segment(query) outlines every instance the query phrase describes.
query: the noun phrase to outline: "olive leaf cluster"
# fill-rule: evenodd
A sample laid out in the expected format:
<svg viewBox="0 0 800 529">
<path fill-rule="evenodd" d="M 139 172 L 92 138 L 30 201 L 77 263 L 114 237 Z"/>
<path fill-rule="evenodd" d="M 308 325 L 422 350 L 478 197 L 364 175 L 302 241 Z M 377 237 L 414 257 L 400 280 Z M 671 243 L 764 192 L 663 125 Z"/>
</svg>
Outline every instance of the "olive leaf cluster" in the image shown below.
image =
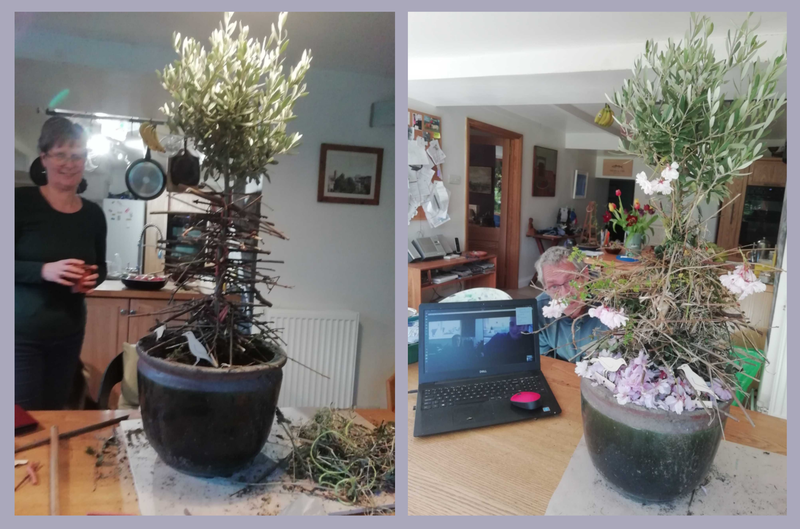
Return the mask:
<svg viewBox="0 0 800 529">
<path fill-rule="evenodd" d="M 715 27 L 709 19 L 692 13 L 690 25 L 684 39 L 676 43 L 670 39 L 663 50 L 652 39 L 646 43 L 644 54 L 635 61 L 632 77 L 625 80 L 621 89 L 607 99 L 622 110 L 615 119 L 622 128 L 621 151 L 641 158 L 657 172 L 675 161 L 679 164 L 680 178 L 673 184 L 672 201 L 678 212 L 670 222 L 686 226 L 699 202 L 728 196 L 727 185 L 732 179 L 743 175 L 748 167 L 764 154 L 763 140 L 771 123 L 785 110 L 786 95 L 777 93 L 778 80 L 786 68 L 786 47 L 784 42 L 783 52 L 767 62 L 760 61 L 756 53 L 765 44 L 753 33 L 759 26 L 751 22 L 751 13 L 739 28 L 727 34 L 727 58 L 718 60 L 709 39 Z"/>
<path fill-rule="evenodd" d="M 173 45 L 180 58 L 157 74 L 163 86 L 174 99 L 162 107 L 172 133 L 179 132 L 192 141 L 204 156 L 203 167 L 204 178 L 223 179 L 226 185 L 255 180 L 267 175 L 267 165 L 276 164 L 275 156 L 289 152 L 299 144 L 300 133 L 286 134 L 287 123 L 294 119 L 293 107 L 298 99 L 306 95 L 304 79 L 311 62 L 310 52 L 305 49 L 299 62 L 285 74 L 283 54 L 289 42 L 285 26 L 287 13 L 280 13 L 277 29 L 273 23 L 270 36 L 260 41 L 248 37 L 249 27 L 232 21 L 233 13 L 227 12 L 219 28 L 210 37 L 210 50 L 206 49 L 195 39 L 175 33 Z"/>
</svg>

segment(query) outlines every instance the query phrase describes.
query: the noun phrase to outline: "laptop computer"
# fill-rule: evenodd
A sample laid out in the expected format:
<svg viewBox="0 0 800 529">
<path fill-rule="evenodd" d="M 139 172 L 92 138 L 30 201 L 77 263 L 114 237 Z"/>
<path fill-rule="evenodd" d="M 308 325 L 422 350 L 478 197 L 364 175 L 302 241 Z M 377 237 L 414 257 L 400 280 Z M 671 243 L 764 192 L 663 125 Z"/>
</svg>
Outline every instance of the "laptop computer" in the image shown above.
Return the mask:
<svg viewBox="0 0 800 529">
<path fill-rule="evenodd" d="M 532 330 L 538 329 L 536 300 L 517 300 L 427 304 L 420 304 L 419 381 L 414 430 L 414 436 L 418 437 L 557 415 L 561 410 L 540 369 L 538 337 Z M 536 409 L 528 410 L 512 405 L 511 398 L 520 392 L 534 392 L 540 395 Z"/>
</svg>

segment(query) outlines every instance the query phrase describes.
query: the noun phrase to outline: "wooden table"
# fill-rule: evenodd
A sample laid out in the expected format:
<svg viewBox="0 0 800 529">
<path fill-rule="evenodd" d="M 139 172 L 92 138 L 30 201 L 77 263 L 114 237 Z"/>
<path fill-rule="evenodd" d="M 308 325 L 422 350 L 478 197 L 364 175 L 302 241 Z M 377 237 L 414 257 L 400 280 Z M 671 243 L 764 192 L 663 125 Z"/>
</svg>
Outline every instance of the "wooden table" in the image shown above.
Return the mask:
<svg viewBox="0 0 800 529">
<path fill-rule="evenodd" d="M 529 226 L 525 236 L 535 239 L 541 256 L 544 253 L 545 249 L 543 242 L 548 241 L 557 246 L 562 241 L 569 239 L 575 240 L 578 236 L 576 235 L 565 235 L 561 236 L 557 235 L 551 235 L 539 234 L 535 229 L 532 222 L 532 219 L 529 219 Z"/>
<path fill-rule="evenodd" d="M 413 438 L 414 417 L 417 394 L 408 394 L 409 490 L 409 515 L 543 515 L 583 433 L 580 405 L 580 379 L 574 372 L 574 363 L 543 357 L 542 369 L 554 394 L 562 409 L 561 415 L 536 421 L 528 421 L 422 438 Z M 785 455 L 787 451 L 787 428 L 785 420 L 749 411 L 756 428 L 751 427 L 737 407 L 730 412 L 739 422 L 728 419 L 725 431 L 726 440 Z M 416 389 L 418 384 L 418 364 L 409 365 L 408 389 Z"/>
<path fill-rule="evenodd" d="M 417 310 L 422 302 L 422 293 L 427 290 L 452 284 L 465 283 L 470 288 L 496 288 L 496 274 L 497 256 L 492 254 L 479 258 L 472 258 L 462 257 L 454 259 L 441 259 L 408 263 L 408 307 Z M 468 276 L 437 284 L 430 283 L 432 270 L 446 269 L 476 262 L 490 262 L 496 266 L 488 272 L 483 274 Z"/>
<path fill-rule="evenodd" d="M 121 514 L 139 514 L 138 501 L 131 472 L 126 459 L 115 465 L 100 467 L 100 473 L 103 477 L 95 480 L 95 457 L 86 453 L 87 446 L 99 451 L 105 439 L 113 434 L 113 426 L 60 441 L 58 464 L 60 512 L 65 515 L 84 515 L 95 512 Z M 104 421 L 129 413 L 132 418 L 140 418 L 138 411 L 107 410 L 103 411 L 49 411 L 29 412 L 40 424 L 37 431 L 15 438 L 15 445 L 20 445 L 49 436 L 50 426 L 56 424 L 61 433 Z M 36 487 L 27 481 L 15 493 L 15 515 L 47 515 L 49 511 L 49 444 L 16 454 L 15 458 L 39 462 L 41 466 L 38 472 L 39 483 Z M 394 413 L 388 410 L 358 409 L 354 411 L 374 424 L 384 421 L 394 421 Z M 15 485 L 26 475 L 25 467 L 15 468 Z"/>
</svg>

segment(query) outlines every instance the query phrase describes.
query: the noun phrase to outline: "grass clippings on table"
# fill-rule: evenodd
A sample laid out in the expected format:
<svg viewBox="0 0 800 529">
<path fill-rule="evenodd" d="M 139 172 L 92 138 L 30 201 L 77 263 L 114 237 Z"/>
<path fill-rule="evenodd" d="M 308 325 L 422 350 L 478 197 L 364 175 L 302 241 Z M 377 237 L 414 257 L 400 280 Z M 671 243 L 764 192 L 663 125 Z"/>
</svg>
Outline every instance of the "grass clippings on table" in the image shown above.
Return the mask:
<svg viewBox="0 0 800 529">
<path fill-rule="evenodd" d="M 395 493 L 395 423 L 383 423 L 373 429 L 354 423 L 354 419 L 346 417 L 330 409 L 323 409 L 316 413 L 311 421 L 298 427 L 288 427 L 278 419 L 291 438 L 293 448 L 287 459 L 289 476 L 295 481 L 307 478 L 322 489 L 329 492 L 341 502 L 349 504 L 371 504 L 374 496 L 383 493 Z"/>
</svg>

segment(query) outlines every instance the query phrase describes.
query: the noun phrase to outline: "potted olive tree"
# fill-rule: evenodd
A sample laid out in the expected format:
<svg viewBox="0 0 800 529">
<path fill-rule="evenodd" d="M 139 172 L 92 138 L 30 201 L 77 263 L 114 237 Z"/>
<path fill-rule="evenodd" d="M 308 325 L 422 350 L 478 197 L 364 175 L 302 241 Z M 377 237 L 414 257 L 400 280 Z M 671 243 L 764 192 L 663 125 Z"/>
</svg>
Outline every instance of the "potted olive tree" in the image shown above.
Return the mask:
<svg viewBox="0 0 800 529">
<path fill-rule="evenodd" d="M 260 194 L 245 194 L 245 184 L 267 175 L 267 167 L 298 144 L 301 135 L 286 133 L 287 123 L 294 118 L 293 106 L 305 93 L 304 77 L 312 59 L 306 50 L 297 65 L 284 73 L 283 54 L 288 43 L 285 27 L 286 13 L 281 14 L 269 37 L 261 41 L 248 38 L 248 27 L 232 22 L 232 13 L 226 13 L 219 29 L 212 32 L 209 50 L 193 39 L 174 34 L 174 47 L 180 58 L 159 73 L 160 80 L 173 99 L 163 107 L 171 130 L 189 139 L 203 156 L 203 177 L 207 183 L 187 190 L 193 194 L 192 226 L 179 237 L 160 242 L 166 251 L 179 258 L 166 269 L 179 287 L 199 279 L 213 285 L 212 291 L 202 298 L 163 310 L 156 330 L 138 343 L 138 378 L 143 425 L 149 440 L 164 462 L 184 472 L 204 476 L 227 476 L 251 462 L 264 446 L 274 418 L 286 356 L 279 344 L 279 336 L 268 322 L 254 315 L 254 308 L 271 305 L 264 297 L 277 284 L 268 250 L 261 245 L 263 234 L 285 238 L 261 212 Z M 181 253 L 179 246 L 197 250 L 189 254 Z"/>
<path fill-rule="evenodd" d="M 610 482 L 631 497 L 645 501 L 668 501 L 694 489 L 708 471 L 718 448 L 731 404 L 742 405 L 735 395 L 746 364 L 763 360 L 734 353 L 730 335 L 750 326 L 736 301 L 765 289 L 746 264 L 725 264 L 724 253 L 704 242 L 705 220 L 697 214 L 700 204 L 727 196 L 727 184 L 743 175 L 763 153 L 762 137 L 785 104 L 785 95 L 776 94 L 777 83 L 786 66 L 784 53 L 766 63 L 755 58 L 761 45 L 749 20 L 727 38 L 727 58 L 718 61 L 708 40 L 714 25 L 706 18 L 693 15 L 685 39 L 660 50 L 652 41 L 646 43 L 644 56 L 635 62 L 633 75 L 609 100 L 620 109 L 617 119 L 623 134 L 620 150 L 643 159 L 653 170 L 653 174 L 640 173 L 635 180 L 647 196 L 665 228 L 666 240 L 651 253 L 641 253 L 639 266 L 625 268 L 602 264 L 598 277 L 576 277 L 574 297 L 591 306 L 586 316 L 600 318 L 609 329 L 575 367 L 581 378 L 583 430 L 594 466 Z M 571 299 L 554 299 L 547 313 L 559 314 Z"/>
</svg>

